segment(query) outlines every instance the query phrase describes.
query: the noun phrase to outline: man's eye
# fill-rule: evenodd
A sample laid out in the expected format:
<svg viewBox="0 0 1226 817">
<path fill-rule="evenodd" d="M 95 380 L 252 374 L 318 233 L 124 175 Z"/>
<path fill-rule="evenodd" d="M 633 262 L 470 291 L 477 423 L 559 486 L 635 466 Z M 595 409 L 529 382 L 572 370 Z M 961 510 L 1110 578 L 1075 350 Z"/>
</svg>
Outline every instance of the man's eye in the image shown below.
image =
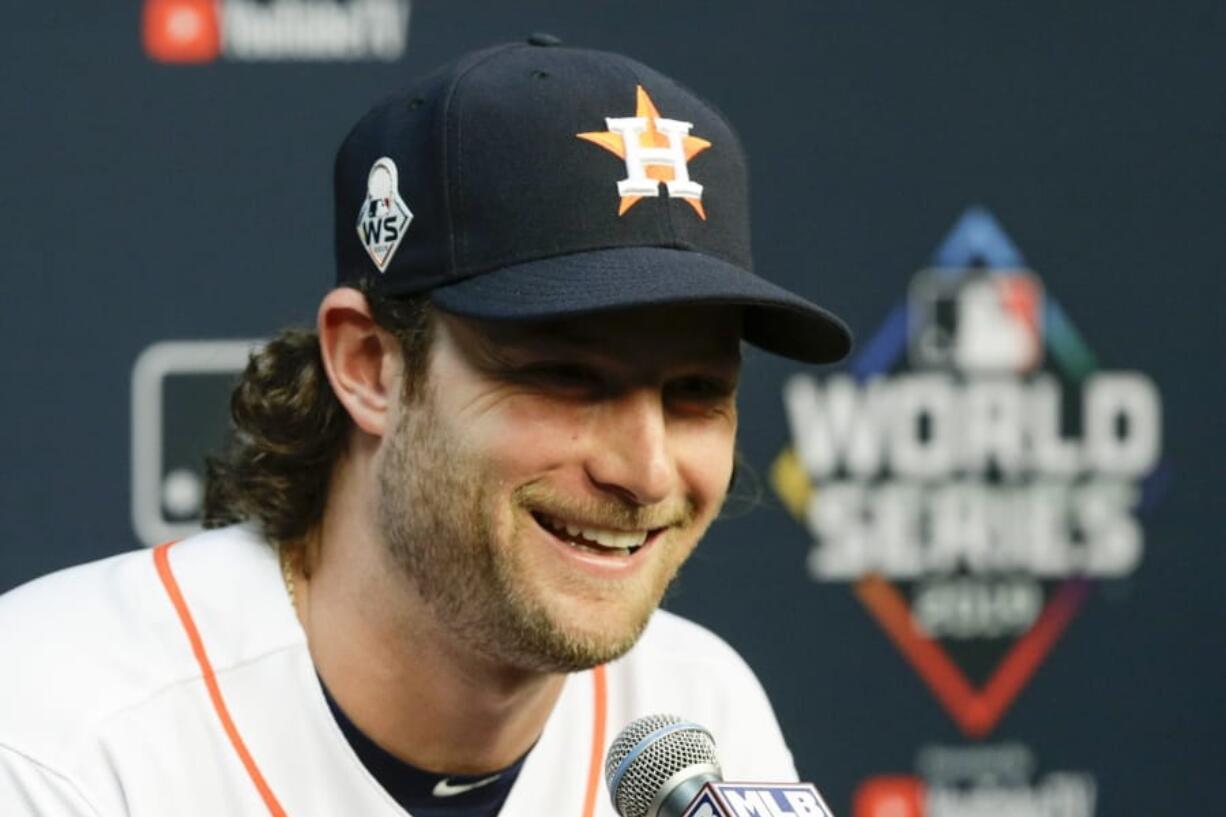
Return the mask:
<svg viewBox="0 0 1226 817">
<path fill-rule="evenodd" d="M 529 366 L 522 372 L 527 379 L 548 386 L 576 389 L 599 389 L 603 383 L 598 373 L 585 365 L 569 363 L 548 363 Z"/>
<path fill-rule="evenodd" d="M 692 376 L 678 379 L 670 383 L 668 389 L 668 395 L 674 399 L 689 401 L 718 402 L 729 398 L 735 391 L 735 385 L 728 381 L 721 378 L 702 376 Z"/>
</svg>

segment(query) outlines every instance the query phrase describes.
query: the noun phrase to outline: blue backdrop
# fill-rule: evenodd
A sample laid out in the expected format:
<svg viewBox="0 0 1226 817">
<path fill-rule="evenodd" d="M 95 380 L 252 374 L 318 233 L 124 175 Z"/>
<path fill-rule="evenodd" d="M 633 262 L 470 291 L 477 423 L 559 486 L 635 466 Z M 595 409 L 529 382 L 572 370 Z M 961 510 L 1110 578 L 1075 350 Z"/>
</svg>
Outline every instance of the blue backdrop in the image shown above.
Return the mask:
<svg viewBox="0 0 1226 817">
<path fill-rule="evenodd" d="M 191 522 L 199 496 L 199 456 L 225 433 L 225 385 L 249 340 L 310 319 L 332 276 L 330 169 L 335 146 L 359 113 L 405 78 L 474 48 L 547 30 L 572 43 L 626 52 L 697 88 L 735 123 L 750 154 L 757 268 L 833 309 L 852 323 L 861 347 L 852 366 L 823 372 L 751 353 L 743 385 L 741 447 L 751 472 L 667 604 L 724 634 L 761 673 L 806 778 L 816 781 L 838 814 L 871 817 L 1009 814 L 1054 816 L 1205 813 L 1224 763 L 1223 620 L 1215 590 L 1226 574 L 1212 493 L 1220 478 L 1223 400 L 1220 235 L 1226 174 L 1225 11 L 1209 0 L 1173 4 L 824 2 L 415 2 L 404 0 L 150 0 L 145 3 L 10 4 L 0 14 L 0 99 L 6 112 L 0 166 L 3 291 L 0 426 L 0 591 L 65 565 L 125 550 Z"/>
</svg>

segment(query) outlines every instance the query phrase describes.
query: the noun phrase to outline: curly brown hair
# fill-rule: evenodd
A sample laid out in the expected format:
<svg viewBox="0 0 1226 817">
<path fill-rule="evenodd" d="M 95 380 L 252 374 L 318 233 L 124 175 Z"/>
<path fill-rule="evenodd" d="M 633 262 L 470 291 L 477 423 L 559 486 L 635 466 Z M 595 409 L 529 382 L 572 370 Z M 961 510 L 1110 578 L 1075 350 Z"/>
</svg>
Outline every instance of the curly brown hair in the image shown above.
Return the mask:
<svg viewBox="0 0 1226 817">
<path fill-rule="evenodd" d="M 207 459 L 203 526 L 209 529 L 245 521 L 255 521 L 270 543 L 293 554 L 302 547 L 306 534 L 320 521 L 334 464 L 346 445 L 353 422 L 331 388 L 321 357 L 317 333 L 297 328 L 286 330 L 252 355 L 231 397 L 230 410 L 234 428 L 227 448 Z M 370 281 L 362 281 L 355 287 L 365 295 L 375 323 L 397 337 L 404 358 L 405 398 L 412 399 L 425 378 L 433 335 L 433 312 L 427 296 L 394 299 L 376 294 Z"/>
</svg>

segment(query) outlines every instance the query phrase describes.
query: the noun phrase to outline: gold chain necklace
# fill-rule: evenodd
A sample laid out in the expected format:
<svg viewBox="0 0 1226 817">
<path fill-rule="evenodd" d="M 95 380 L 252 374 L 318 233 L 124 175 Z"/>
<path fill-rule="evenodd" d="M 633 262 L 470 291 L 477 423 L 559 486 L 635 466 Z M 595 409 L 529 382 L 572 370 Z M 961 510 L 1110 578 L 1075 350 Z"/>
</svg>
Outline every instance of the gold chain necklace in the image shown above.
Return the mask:
<svg viewBox="0 0 1226 817">
<path fill-rule="evenodd" d="M 281 569 L 283 581 L 292 607 L 296 608 L 296 600 L 294 574 L 291 559 L 288 553 L 283 547 L 278 547 L 278 554 Z"/>
</svg>

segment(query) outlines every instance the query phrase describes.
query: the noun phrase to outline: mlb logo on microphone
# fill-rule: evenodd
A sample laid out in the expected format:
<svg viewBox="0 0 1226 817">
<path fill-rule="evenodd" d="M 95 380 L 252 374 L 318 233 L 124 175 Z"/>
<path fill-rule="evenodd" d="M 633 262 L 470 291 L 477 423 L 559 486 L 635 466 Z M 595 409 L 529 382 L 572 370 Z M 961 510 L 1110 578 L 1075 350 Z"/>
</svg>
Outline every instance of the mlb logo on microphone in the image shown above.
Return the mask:
<svg viewBox="0 0 1226 817">
<path fill-rule="evenodd" d="M 684 813 L 682 817 L 834 817 L 812 784 L 782 784 L 713 782 L 706 784 Z"/>
</svg>

